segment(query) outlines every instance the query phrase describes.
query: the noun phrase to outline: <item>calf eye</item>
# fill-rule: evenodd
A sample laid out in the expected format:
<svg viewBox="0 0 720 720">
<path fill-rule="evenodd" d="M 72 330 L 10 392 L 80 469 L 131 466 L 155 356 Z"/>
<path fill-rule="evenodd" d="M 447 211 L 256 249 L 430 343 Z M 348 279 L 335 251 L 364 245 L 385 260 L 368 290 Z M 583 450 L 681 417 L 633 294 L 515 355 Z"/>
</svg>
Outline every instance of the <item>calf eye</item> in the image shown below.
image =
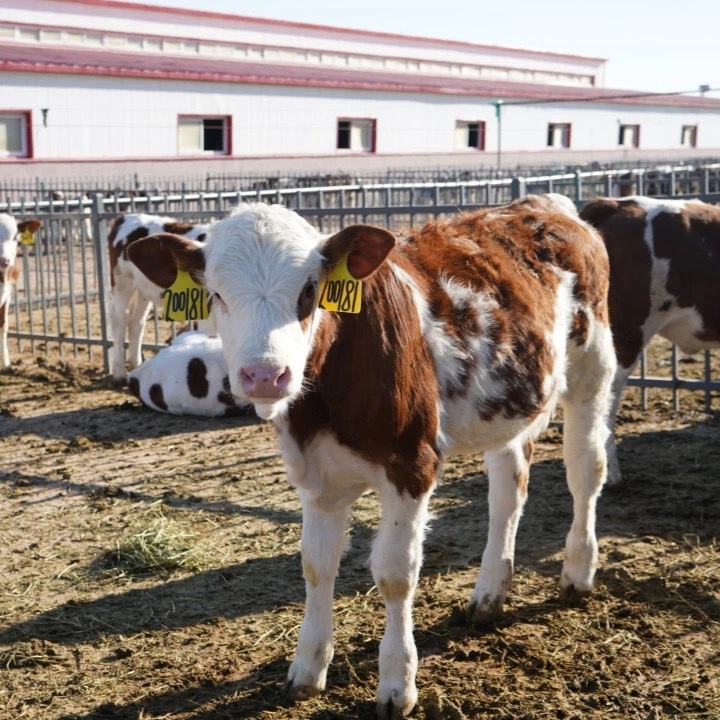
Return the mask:
<svg viewBox="0 0 720 720">
<path fill-rule="evenodd" d="M 310 280 L 308 280 L 301 291 L 297 303 L 297 314 L 299 321 L 306 319 L 312 312 L 314 308 L 317 289 L 317 282 Z"/>
</svg>

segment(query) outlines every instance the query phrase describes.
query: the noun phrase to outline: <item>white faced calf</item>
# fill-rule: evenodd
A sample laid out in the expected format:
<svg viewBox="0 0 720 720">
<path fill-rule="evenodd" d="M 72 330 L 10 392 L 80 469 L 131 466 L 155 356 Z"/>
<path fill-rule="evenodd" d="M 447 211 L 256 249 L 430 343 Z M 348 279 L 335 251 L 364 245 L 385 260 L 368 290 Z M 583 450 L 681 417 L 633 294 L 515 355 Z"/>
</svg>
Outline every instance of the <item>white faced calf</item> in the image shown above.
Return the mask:
<svg viewBox="0 0 720 720">
<path fill-rule="evenodd" d="M 159 264 L 157 275 L 159 283 L 149 281 L 127 258 L 127 248 L 137 240 L 157 233 L 168 232 L 201 242 L 206 238 L 207 226 L 192 224 L 172 218 L 141 214 L 123 214 L 115 219 L 108 237 L 111 272 L 111 311 L 113 340 L 112 369 L 113 378 L 119 383 L 126 379 L 125 360 L 125 338 L 127 333 L 129 345 L 128 350 L 130 369 L 138 367 L 142 361 L 142 342 L 147 316 L 151 306 L 160 304 L 164 289 L 172 285 L 176 276 L 176 265 L 164 263 L 160 254 L 154 260 Z"/>
<path fill-rule="evenodd" d="M 128 255 L 152 279 L 158 245 L 172 253 L 178 265 L 205 282 L 213 297 L 233 394 L 254 404 L 258 414 L 275 422 L 290 482 L 297 487 L 303 508 L 302 561 L 308 599 L 295 657 L 288 672 L 287 690 L 294 698 L 305 698 L 323 689 L 333 652 L 332 606 L 335 577 L 344 547 L 350 504 L 370 487 L 380 499 L 382 516 L 371 554 L 372 575 L 386 605 L 387 625 L 380 647 L 378 709 L 380 718 L 405 716 L 416 703 L 417 652 L 413 641 L 411 608 L 419 573 L 430 497 L 448 453 L 484 451 L 489 474 L 490 531 L 477 582 L 469 600 L 471 618 L 482 623 L 500 613 L 512 579 L 515 535 L 526 496 L 533 440 L 547 425 L 558 400 L 565 410 L 565 461 L 575 511 L 560 582 L 563 594 L 584 594 L 591 590 L 596 566 L 595 505 L 605 477 L 606 416 L 615 364 L 606 303 L 608 276 L 607 256 L 602 241 L 588 225 L 564 212 L 529 201 L 428 224 L 400 240 L 381 228 L 355 224 L 330 237 L 322 236 L 299 216 L 282 206 L 242 205 L 211 228 L 206 246 L 198 249 L 183 238 L 164 235 L 136 242 Z M 352 277 L 364 281 L 361 311 L 356 314 L 334 313 L 317 306 L 329 270 L 344 260 Z"/>
<path fill-rule="evenodd" d="M 9 348 L 7 343 L 9 315 L 9 304 L 11 299 L 13 286 L 17 279 L 19 272 L 16 264 L 19 235 L 26 231 L 33 233 L 37 232 L 41 224 L 38 220 L 32 220 L 17 222 L 12 216 L 0 212 L 0 368 L 6 368 L 10 366 Z"/>
<path fill-rule="evenodd" d="M 610 424 L 613 432 L 608 441 L 608 483 L 618 483 L 621 479 L 614 438 L 614 425 L 625 383 L 650 340 L 658 334 L 677 344 L 685 354 L 695 353 L 703 349 L 720 346 L 720 208 L 693 200 L 663 200 L 637 196 L 619 200 L 600 198 L 586 203 L 581 210 L 581 217 L 596 227 L 604 239 L 609 255 L 611 274 L 609 297 L 610 318 L 618 362 L 618 369 L 614 384 Z"/>
<path fill-rule="evenodd" d="M 215 417 L 248 414 L 251 410 L 249 403 L 239 403 L 230 391 L 227 364 L 222 353 L 222 343 L 219 337 L 199 332 L 183 332 L 168 347 L 164 348 L 129 373 L 128 384 L 130 391 L 151 409 L 171 414 Z"/>
</svg>

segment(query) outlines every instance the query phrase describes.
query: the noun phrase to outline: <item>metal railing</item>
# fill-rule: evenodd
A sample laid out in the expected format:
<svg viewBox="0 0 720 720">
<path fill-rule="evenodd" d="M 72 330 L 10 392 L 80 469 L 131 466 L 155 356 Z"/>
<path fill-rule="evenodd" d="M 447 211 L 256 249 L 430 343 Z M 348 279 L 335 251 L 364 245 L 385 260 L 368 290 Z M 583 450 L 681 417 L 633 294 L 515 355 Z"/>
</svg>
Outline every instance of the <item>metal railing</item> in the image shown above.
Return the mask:
<svg viewBox="0 0 720 720">
<path fill-rule="evenodd" d="M 597 194 L 612 195 L 625 194 L 626 173 L 620 170 L 522 178 L 508 178 L 462 182 L 353 185 L 306 188 L 280 188 L 224 193 L 198 193 L 105 197 L 99 193 L 91 198 L 0 205 L 0 212 L 11 212 L 20 219 L 38 218 L 43 222 L 34 245 L 20 246 L 20 273 L 11 310 L 11 351 L 49 352 L 55 349 L 62 356 L 101 358 L 105 372 L 109 372 L 109 352 L 112 345 L 108 320 L 109 264 L 107 238 L 110 225 L 119 212 L 144 212 L 209 223 L 220 218 L 240 201 L 279 202 L 298 212 L 323 233 L 331 233 L 350 223 L 376 224 L 398 232 L 431 219 L 462 210 L 503 204 L 528 192 L 563 192 L 578 203 Z M 679 375 L 677 350 L 673 348 L 669 377 L 648 376 L 645 357 L 629 384 L 641 387 L 644 404 L 648 387 L 670 389 L 677 408 L 679 390 L 704 391 L 706 408 L 711 408 L 712 394 L 720 391 L 720 380 L 711 377 L 711 355 L 706 352 L 704 378 L 684 378 Z M 696 197 L 720 204 L 720 178 L 707 167 L 686 197 Z M 161 325 L 154 313 L 142 345 L 145 350 L 158 350 L 175 331 Z M 652 180 L 679 191 L 688 178 L 678 176 L 672 171 Z M 639 171 L 629 179 L 643 189 L 646 173 Z"/>
</svg>

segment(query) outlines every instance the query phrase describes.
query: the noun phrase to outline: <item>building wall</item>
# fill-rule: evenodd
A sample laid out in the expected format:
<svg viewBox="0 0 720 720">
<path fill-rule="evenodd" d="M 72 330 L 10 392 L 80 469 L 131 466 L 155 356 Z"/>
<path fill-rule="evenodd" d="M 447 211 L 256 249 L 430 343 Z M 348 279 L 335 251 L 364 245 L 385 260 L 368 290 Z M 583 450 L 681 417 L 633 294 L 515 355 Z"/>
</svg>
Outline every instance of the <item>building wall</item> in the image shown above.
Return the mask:
<svg viewBox="0 0 720 720">
<path fill-rule="evenodd" d="M 31 110 L 34 159 L 177 158 L 177 124 L 179 115 L 229 115 L 232 119 L 232 154 L 241 157 L 317 155 L 341 157 L 349 153 L 335 149 L 338 117 L 375 118 L 377 126 L 376 155 L 390 155 L 443 153 L 449 156 L 484 153 L 455 148 L 455 124 L 457 120 L 486 122 L 485 154 L 497 152 L 498 131 L 493 98 L 482 98 L 235 84 L 126 79 L 113 77 L 1 73 L 2 109 Z M 618 145 L 619 124 L 639 124 L 641 150 L 680 150 L 682 125 L 698 125 L 698 149 L 717 150 L 720 146 L 720 113 L 707 110 L 589 104 L 503 105 L 501 146 L 504 152 L 565 152 L 564 148 L 547 148 L 547 123 L 571 123 L 571 151 L 622 150 Z M 45 126 L 40 109 L 47 109 Z"/>
</svg>

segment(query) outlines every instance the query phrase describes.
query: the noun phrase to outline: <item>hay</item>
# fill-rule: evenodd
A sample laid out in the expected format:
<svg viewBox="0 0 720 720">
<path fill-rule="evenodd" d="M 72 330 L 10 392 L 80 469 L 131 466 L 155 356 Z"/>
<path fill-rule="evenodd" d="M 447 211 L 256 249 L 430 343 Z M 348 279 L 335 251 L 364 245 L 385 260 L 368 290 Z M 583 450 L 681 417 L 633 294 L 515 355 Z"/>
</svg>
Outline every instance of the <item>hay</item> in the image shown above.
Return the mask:
<svg viewBox="0 0 720 720">
<path fill-rule="evenodd" d="M 164 512 L 160 503 L 154 503 L 146 512 L 150 515 L 129 529 L 111 554 L 110 561 L 113 566 L 131 574 L 163 574 L 179 570 L 196 571 L 206 566 L 208 554 L 198 543 L 199 533 L 187 529 L 182 523 L 167 516 Z"/>
</svg>

